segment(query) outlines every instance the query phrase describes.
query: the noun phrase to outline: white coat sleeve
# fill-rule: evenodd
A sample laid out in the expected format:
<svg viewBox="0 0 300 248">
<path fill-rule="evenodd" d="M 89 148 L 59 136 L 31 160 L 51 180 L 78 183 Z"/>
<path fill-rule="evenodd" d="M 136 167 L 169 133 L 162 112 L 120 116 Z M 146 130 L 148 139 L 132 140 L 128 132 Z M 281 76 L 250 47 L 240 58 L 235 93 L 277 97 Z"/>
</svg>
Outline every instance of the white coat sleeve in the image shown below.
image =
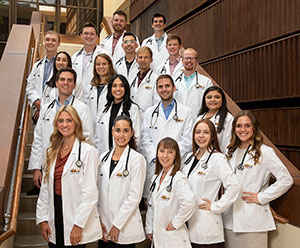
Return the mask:
<svg viewBox="0 0 300 248">
<path fill-rule="evenodd" d="M 142 196 L 146 175 L 146 162 L 143 156 L 141 155 L 137 157 L 136 156 L 134 161 L 130 161 L 134 163 L 134 165 L 130 167 L 132 168 L 129 175 L 130 175 L 130 186 L 128 192 L 128 196 L 126 200 L 124 201 L 115 217 L 112 222 L 112 224 L 120 230 L 122 229 L 122 228 L 126 223 L 132 214 L 138 207 Z"/>
<path fill-rule="evenodd" d="M 86 103 L 85 92 L 83 87 L 81 83 L 82 82 L 76 82 L 75 94 L 76 99 L 77 99 L 85 103 Z"/>
<path fill-rule="evenodd" d="M 150 197 L 150 200 L 148 199 L 149 200 L 146 216 L 145 230 L 147 234 L 152 234 L 153 232 L 153 224 L 154 214 L 153 201 L 153 197 Z"/>
<path fill-rule="evenodd" d="M 36 126 L 34 130 L 34 137 L 31 149 L 30 157 L 29 161 L 28 170 L 41 169 L 42 169 L 43 164 L 44 162 L 43 160 L 44 156 L 42 155 L 46 154 L 46 151 L 43 151 L 43 146 L 44 148 L 43 141 L 43 136 L 44 134 L 43 121 L 41 118 L 44 114 L 43 108 L 42 107 L 41 113 Z"/>
<path fill-rule="evenodd" d="M 45 174 L 44 172 L 43 174 L 43 178 L 42 182 L 38 199 L 36 207 L 36 223 L 37 225 L 45 221 L 49 221 L 49 215 L 50 217 L 49 211 L 50 199 L 49 186 L 48 182 L 46 183 L 44 182 Z"/>
<path fill-rule="evenodd" d="M 276 199 L 288 191 L 288 189 L 292 186 L 293 182 L 293 180 L 290 174 L 287 169 L 281 161 L 277 156 L 273 149 L 269 147 L 267 147 L 263 152 L 262 157 L 262 162 L 261 162 L 263 166 L 267 166 L 269 171 L 273 174 L 276 179 L 276 182 L 269 186 L 265 191 L 261 192 L 258 193 L 258 198 L 259 202 L 263 205 L 268 203 L 273 200 Z"/>
<path fill-rule="evenodd" d="M 227 145 L 228 146 L 230 142 L 231 136 L 232 125 L 233 119 L 232 115 L 228 112 L 225 120 L 224 125 L 222 132 L 223 132 L 222 135 L 221 139 L 222 139 L 220 143 L 220 148 L 223 153 L 226 153 L 227 149 Z"/>
<path fill-rule="evenodd" d="M 211 207 L 211 212 L 216 214 L 220 214 L 226 210 L 228 208 L 236 201 L 239 196 L 241 189 L 240 185 L 236 176 L 231 169 L 230 166 L 227 161 L 226 157 L 224 156 L 225 157 L 220 157 L 213 166 L 212 165 L 211 171 L 222 183 L 225 189 L 225 192 L 218 201 L 212 202 Z"/>
<path fill-rule="evenodd" d="M 82 121 L 83 127 L 83 135 L 86 139 L 86 140 L 92 144 L 93 144 L 94 140 L 93 119 L 92 121 L 91 111 L 87 105 L 85 105 L 83 111 L 81 111 L 81 116 L 80 116 Z"/>
<path fill-rule="evenodd" d="M 141 136 L 141 115 L 140 110 L 138 106 L 134 104 L 131 108 L 135 107 L 134 108 L 134 111 L 133 111 L 130 113 L 133 124 L 133 127 L 135 139 L 137 146 L 139 147 Z"/>
<path fill-rule="evenodd" d="M 180 150 L 181 158 L 185 158 L 188 153 L 192 151 L 192 138 L 193 124 L 194 122 L 191 111 L 189 109 L 188 112 L 186 116 L 186 119 L 184 123 L 184 128 L 182 129 L 183 131 L 181 135 L 181 139 L 178 143 Z"/>
<path fill-rule="evenodd" d="M 143 119 L 141 132 L 140 149 L 141 153 L 145 156 L 148 163 L 149 163 L 155 158 L 156 154 L 156 148 L 154 144 L 153 140 L 150 133 L 150 129 L 149 127 L 150 125 L 151 111 L 146 111 L 143 116 Z"/>
<path fill-rule="evenodd" d="M 80 193 L 79 197 L 81 198 L 80 203 L 78 207 L 74 212 L 75 213 L 74 220 L 74 224 L 82 228 L 84 227 L 94 207 L 97 203 L 98 199 L 97 174 L 98 166 L 98 153 L 94 147 L 89 146 L 84 150 L 85 154 L 83 158 L 84 166 L 83 171 L 84 169 L 84 174 L 81 183 L 80 189 Z"/>
<path fill-rule="evenodd" d="M 38 63 L 35 63 L 33 68 L 28 78 L 27 79 L 26 94 L 28 98 L 29 104 L 32 106 L 35 101 L 40 98 L 40 97 L 36 89 L 37 80 L 36 75 L 36 74 L 37 69 L 38 71 L 37 64 L 41 62 L 36 62 Z"/>
<path fill-rule="evenodd" d="M 178 180 L 174 186 L 176 186 L 174 188 L 175 194 L 179 204 L 179 209 L 176 215 L 172 220 L 172 224 L 177 230 L 191 217 L 194 212 L 196 208 L 196 202 L 194 198 L 194 194 L 190 188 L 186 178 L 182 175 Z"/>
</svg>

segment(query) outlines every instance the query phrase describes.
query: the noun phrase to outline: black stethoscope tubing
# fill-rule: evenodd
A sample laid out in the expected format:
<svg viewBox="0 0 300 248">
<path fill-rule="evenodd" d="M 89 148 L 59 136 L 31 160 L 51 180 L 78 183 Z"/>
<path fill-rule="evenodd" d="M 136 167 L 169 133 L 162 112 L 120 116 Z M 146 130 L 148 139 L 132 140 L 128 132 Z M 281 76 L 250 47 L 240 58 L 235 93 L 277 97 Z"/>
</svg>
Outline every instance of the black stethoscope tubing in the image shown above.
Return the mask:
<svg viewBox="0 0 300 248">
<path fill-rule="evenodd" d="M 156 181 L 158 177 L 160 174 L 158 174 L 155 178 L 150 187 L 150 191 L 151 193 L 155 191 L 154 190 L 156 186 Z M 172 191 L 172 187 L 173 179 L 175 175 L 172 175 L 170 184 L 166 187 L 166 191 L 170 193 Z"/>
<path fill-rule="evenodd" d="M 237 169 L 242 171 L 243 169 L 244 171 L 244 161 L 249 149 L 251 146 L 251 145 L 250 143 L 246 150 L 243 156 L 243 158 L 240 164 L 238 164 L 237 168 L 236 166 Z M 236 173 L 236 168 L 235 171 Z"/>
<path fill-rule="evenodd" d="M 150 126 L 149 128 L 154 128 L 154 124 L 155 124 L 159 115 L 159 107 L 161 103 L 160 101 L 159 103 L 154 110 L 151 115 Z M 175 113 L 173 117 L 173 118 L 176 122 L 179 118 L 178 116 L 177 101 L 174 99 L 173 99 L 175 103 Z M 153 124 L 153 120 L 155 113 L 157 117 L 156 118 L 155 122 Z"/>
<path fill-rule="evenodd" d="M 210 153 L 206 161 L 201 164 L 201 166 L 204 170 L 208 168 L 208 163 L 214 151 L 214 148 Z M 194 157 L 195 160 L 195 158 L 194 154 L 191 154 L 189 158 L 184 162 L 184 166 L 185 165 L 189 164 L 193 157 Z M 187 176 L 188 179 L 189 175 L 189 173 Z"/>
<path fill-rule="evenodd" d="M 145 78 L 146 82 L 146 83 L 150 83 L 150 79 L 153 72 L 152 68 L 150 71 L 150 73 L 146 79 Z M 139 76 L 136 76 L 131 85 L 130 88 L 134 88 L 136 83 L 137 77 Z"/>
<path fill-rule="evenodd" d="M 79 141 L 79 144 L 78 157 L 77 161 L 75 163 L 78 168 L 81 168 L 83 164 L 83 162 L 81 160 L 81 141 Z"/>
<path fill-rule="evenodd" d="M 203 87 L 199 84 L 198 76 L 198 72 L 196 71 L 195 70 L 196 74 L 196 82 L 195 87 L 198 89 Z M 181 83 L 183 76 L 184 72 L 183 72 L 176 78 L 175 83 L 179 80 Z"/>
<path fill-rule="evenodd" d="M 88 60 L 91 64 L 93 61 L 93 59 L 94 53 L 97 47 L 97 45 L 96 45 L 93 51 L 91 56 Z M 78 53 L 76 56 L 76 59 L 81 55 L 84 49 L 84 46 Z M 75 63 L 75 61 L 72 63 L 78 65 L 78 63 Z"/>
</svg>

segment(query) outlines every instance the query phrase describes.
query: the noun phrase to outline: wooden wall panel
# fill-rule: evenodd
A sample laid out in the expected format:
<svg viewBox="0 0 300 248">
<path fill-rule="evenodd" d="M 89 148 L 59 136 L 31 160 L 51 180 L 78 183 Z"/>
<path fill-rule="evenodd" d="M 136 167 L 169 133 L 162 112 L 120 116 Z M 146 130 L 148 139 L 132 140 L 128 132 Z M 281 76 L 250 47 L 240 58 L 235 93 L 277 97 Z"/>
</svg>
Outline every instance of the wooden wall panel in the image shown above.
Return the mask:
<svg viewBox="0 0 300 248">
<path fill-rule="evenodd" d="M 295 97 L 300 97 L 300 80 L 299 76 L 300 68 L 300 34 L 286 39 L 263 46 L 210 62 L 201 64 L 201 65 L 225 90 L 233 99 L 234 101 L 239 103 L 244 102 Z"/>
<path fill-rule="evenodd" d="M 200 62 L 203 62 L 243 49 L 289 34 L 300 31 L 300 19 L 295 9 L 300 9 L 300 1 L 296 0 L 263 0 L 265 1 L 257 0 L 248 1 L 240 0 L 222 0 L 216 2 L 207 8 L 198 12 L 198 13 L 174 27 L 168 30 L 168 32 L 179 34 L 182 38 L 184 47 L 195 47 L 200 53 Z M 174 11 L 179 14 L 178 7 Z M 189 36 L 192 31 L 194 36 Z M 170 17 L 173 13 L 169 12 Z"/>
<path fill-rule="evenodd" d="M 300 118 L 300 107 L 296 107 L 292 108 L 267 109 L 252 110 L 259 122 L 261 128 L 268 137 L 275 144 L 280 147 L 283 146 L 289 146 L 296 147 L 300 150 L 300 132 L 299 128 Z"/>
</svg>

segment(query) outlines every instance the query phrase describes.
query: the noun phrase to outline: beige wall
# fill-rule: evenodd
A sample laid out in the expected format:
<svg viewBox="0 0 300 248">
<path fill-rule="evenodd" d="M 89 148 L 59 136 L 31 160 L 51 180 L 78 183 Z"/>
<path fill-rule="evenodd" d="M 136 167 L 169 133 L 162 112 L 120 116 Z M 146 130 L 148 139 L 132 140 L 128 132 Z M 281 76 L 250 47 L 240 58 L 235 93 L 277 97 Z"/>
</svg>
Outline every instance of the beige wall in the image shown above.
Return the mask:
<svg viewBox="0 0 300 248">
<path fill-rule="evenodd" d="M 293 226 L 289 224 L 284 224 L 276 223 L 277 227 L 277 230 L 270 232 L 269 233 L 269 248 L 299 248 L 300 246 L 300 228 Z"/>
<path fill-rule="evenodd" d="M 103 2 L 104 8 L 104 13 L 103 11 L 104 16 L 112 16 L 112 13 L 122 5 L 126 0 L 104 0 L 104 4 Z"/>
<path fill-rule="evenodd" d="M 2 244 L 1 242 L 0 248 L 14 248 L 14 244 L 15 236 L 13 236 L 11 237 L 3 242 Z"/>
</svg>

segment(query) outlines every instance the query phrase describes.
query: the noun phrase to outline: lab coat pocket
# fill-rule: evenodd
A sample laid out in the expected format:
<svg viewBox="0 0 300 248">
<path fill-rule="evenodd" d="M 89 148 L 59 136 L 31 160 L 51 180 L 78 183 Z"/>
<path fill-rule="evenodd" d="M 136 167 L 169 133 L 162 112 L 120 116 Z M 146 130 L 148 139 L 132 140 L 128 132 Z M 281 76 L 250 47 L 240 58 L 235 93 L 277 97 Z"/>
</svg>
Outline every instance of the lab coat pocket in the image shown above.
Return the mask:
<svg viewBox="0 0 300 248">
<path fill-rule="evenodd" d="M 208 235 L 212 236 L 216 235 L 216 233 L 222 229 L 222 221 L 220 215 L 212 213 L 212 212 L 207 210 L 197 209 L 196 213 L 198 211 L 200 216 L 199 219 L 203 225 L 198 225 L 199 229 L 198 231 L 203 235 L 205 234 Z M 202 229 L 204 230 L 199 230 Z"/>
<path fill-rule="evenodd" d="M 175 247 L 187 247 L 190 242 L 189 241 L 188 235 L 184 235 L 184 232 L 186 232 L 183 227 L 178 230 L 170 231 L 165 231 L 165 241 L 166 247 L 174 248 Z"/>
</svg>

